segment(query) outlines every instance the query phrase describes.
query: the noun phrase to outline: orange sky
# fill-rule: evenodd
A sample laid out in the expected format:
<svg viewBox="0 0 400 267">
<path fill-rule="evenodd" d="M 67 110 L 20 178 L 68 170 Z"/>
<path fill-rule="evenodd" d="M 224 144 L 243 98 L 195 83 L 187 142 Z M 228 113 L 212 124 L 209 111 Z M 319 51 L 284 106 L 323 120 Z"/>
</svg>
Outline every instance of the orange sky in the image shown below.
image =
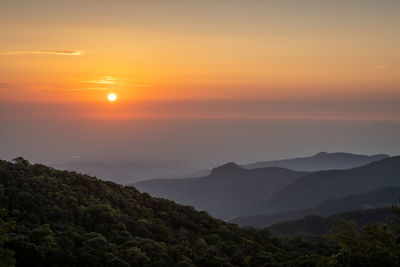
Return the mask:
<svg viewBox="0 0 400 267">
<path fill-rule="evenodd" d="M 400 6 L 399 1 L 386 1 L 380 6 L 374 1 L 334 1 L 330 2 L 304 1 L 299 6 L 290 1 L 252 1 L 245 4 L 241 1 L 150 1 L 146 3 L 133 1 L 82 1 L 78 3 L 62 1 L 1 1 L 0 6 L 0 32 L 2 39 L 0 46 L 0 86 L 3 101 L 62 101 L 83 102 L 104 101 L 110 91 L 117 93 L 121 101 L 148 101 L 152 98 L 277 98 L 289 98 L 318 97 L 322 95 L 341 95 L 372 94 L 379 92 L 386 94 L 398 94 L 400 82 L 400 42 L 398 13 Z M 100 83 L 108 79 L 110 83 Z"/>
<path fill-rule="evenodd" d="M 0 157 L 9 158 L 26 154 L 40 160 L 67 159 L 76 154 L 93 158 L 108 154 L 110 158 L 129 157 L 190 158 L 194 160 L 257 160 L 256 156 L 275 157 L 296 156 L 286 151 L 300 155 L 327 149 L 366 153 L 400 153 L 400 33 L 400 0 L 346 0 L 324 1 L 316 0 L 262 1 L 252 0 L 158 1 L 92 0 L 72 1 L 50 0 L 0 0 L 0 124 Z M 118 100 L 111 104 L 106 97 L 111 91 L 118 95 Z"/>
</svg>

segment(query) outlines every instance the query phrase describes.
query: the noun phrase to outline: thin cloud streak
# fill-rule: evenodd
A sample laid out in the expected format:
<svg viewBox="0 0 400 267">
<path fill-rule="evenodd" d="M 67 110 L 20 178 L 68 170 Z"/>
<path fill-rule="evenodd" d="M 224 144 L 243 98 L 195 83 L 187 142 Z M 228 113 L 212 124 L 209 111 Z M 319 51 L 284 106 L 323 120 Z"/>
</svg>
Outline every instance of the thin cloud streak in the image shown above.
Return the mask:
<svg viewBox="0 0 400 267">
<path fill-rule="evenodd" d="M 62 55 L 75 56 L 79 56 L 84 54 L 84 51 L 27 51 L 21 50 L 23 51 L 0 51 L 0 55 Z"/>
<path fill-rule="evenodd" d="M 86 83 L 105 84 L 123 84 L 120 82 L 115 78 L 110 76 L 106 76 L 105 78 L 104 76 L 104 79 L 95 80 L 87 81 L 82 81 Z"/>
<path fill-rule="evenodd" d="M 112 85 L 130 86 L 133 87 L 150 87 L 154 85 L 152 84 L 136 84 L 125 83 L 118 80 L 118 79 L 111 76 L 106 76 L 102 79 L 85 81 L 80 81 L 83 83 L 95 84 Z"/>
<path fill-rule="evenodd" d="M 12 91 L 19 90 L 40 91 L 91 91 L 106 90 L 110 89 L 106 87 L 97 87 L 77 88 L 43 88 L 36 86 L 19 85 L 17 84 L 4 83 L 0 82 L 0 91 Z"/>
<path fill-rule="evenodd" d="M 59 89 L 57 90 L 64 91 L 89 91 L 104 90 L 108 90 L 108 88 L 98 87 L 94 87 L 96 88 L 84 88 L 68 89 Z"/>
</svg>

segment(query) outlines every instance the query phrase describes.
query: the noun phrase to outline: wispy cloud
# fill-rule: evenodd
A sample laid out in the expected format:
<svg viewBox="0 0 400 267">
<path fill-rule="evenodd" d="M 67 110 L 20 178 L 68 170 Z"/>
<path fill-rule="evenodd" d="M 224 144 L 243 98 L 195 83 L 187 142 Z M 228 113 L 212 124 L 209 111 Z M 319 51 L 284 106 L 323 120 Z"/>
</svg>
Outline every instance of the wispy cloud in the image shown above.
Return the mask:
<svg viewBox="0 0 400 267">
<path fill-rule="evenodd" d="M 59 90 L 68 91 L 89 91 L 104 90 L 108 90 L 108 88 L 104 87 L 92 87 L 90 88 L 84 88 L 68 89 L 61 89 Z"/>
<path fill-rule="evenodd" d="M 91 91 L 104 90 L 108 90 L 108 88 L 106 87 L 94 87 L 74 88 L 48 88 L 40 86 L 35 85 L 19 84 L 14 84 L 10 83 L 0 82 L 0 91 L 11 91 L 20 90 L 49 91 Z"/>
<path fill-rule="evenodd" d="M 374 67 L 376 68 L 374 69 L 385 69 L 388 67 L 383 65 L 379 65 Z"/>
<path fill-rule="evenodd" d="M 115 78 L 110 76 L 107 76 L 101 79 L 95 80 L 85 81 L 83 81 L 87 83 L 102 84 L 123 84 Z"/>
<path fill-rule="evenodd" d="M 96 84 L 105 85 L 103 86 L 111 85 L 109 86 L 116 85 L 124 86 L 137 87 L 148 87 L 153 86 L 152 84 L 148 84 L 130 83 L 125 83 L 121 81 L 120 82 L 117 78 L 110 76 L 106 76 L 104 77 L 96 80 L 82 81 L 83 83 Z"/>
<path fill-rule="evenodd" d="M 79 56 L 84 54 L 84 51 L 71 51 L 67 50 L 63 51 L 62 50 L 58 51 L 38 51 L 20 50 L 17 50 L 13 51 L 0 51 L 0 55 L 28 55 L 32 54 L 43 55 L 60 55 L 75 56 Z"/>
</svg>

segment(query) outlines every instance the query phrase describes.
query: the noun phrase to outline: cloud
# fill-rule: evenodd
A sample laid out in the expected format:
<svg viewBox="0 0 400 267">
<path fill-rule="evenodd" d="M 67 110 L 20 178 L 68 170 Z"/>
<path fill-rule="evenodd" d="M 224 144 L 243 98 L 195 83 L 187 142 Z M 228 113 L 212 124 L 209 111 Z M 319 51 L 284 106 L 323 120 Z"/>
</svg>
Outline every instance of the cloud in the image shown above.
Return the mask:
<svg viewBox="0 0 400 267">
<path fill-rule="evenodd" d="M 112 85 L 117 85 L 135 87 L 150 87 L 154 85 L 150 84 L 145 84 L 133 83 L 135 84 L 129 83 L 130 84 L 119 81 L 117 78 L 111 76 L 106 76 L 102 78 L 97 80 L 82 81 L 83 83 L 96 84 L 105 85 L 103 86 Z"/>
<path fill-rule="evenodd" d="M 79 56 L 84 54 L 84 51 L 67 51 L 69 50 L 63 51 L 31 51 L 23 50 L 17 51 L 19 50 L 15 51 L 0 51 L 0 55 L 30 55 L 34 54 L 41 55 L 62 55 L 75 56 Z"/>
<path fill-rule="evenodd" d="M 68 91 L 91 91 L 95 90 L 93 91 L 98 90 L 108 90 L 108 88 L 104 87 L 92 87 L 90 88 L 83 88 L 67 89 L 61 89 L 59 90 Z"/>
<path fill-rule="evenodd" d="M 379 65 L 374 67 L 376 68 L 374 69 L 385 69 L 388 67 L 383 65 Z"/>
<path fill-rule="evenodd" d="M 104 84 L 123 84 L 120 82 L 115 78 L 110 76 L 107 76 L 102 79 L 97 80 L 85 81 L 87 83 Z"/>
<path fill-rule="evenodd" d="M 25 90 L 46 91 L 89 91 L 104 90 L 108 90 L 108 88 L 106 87 L 95 87 L 75 88 L 56 88 L 58 89 L 52 88 L 46 88 L 35 85 L 17 84 L 8 83 L 4 82 L 0 82 L 0 91 L 6 91 Z"/>
</svg>

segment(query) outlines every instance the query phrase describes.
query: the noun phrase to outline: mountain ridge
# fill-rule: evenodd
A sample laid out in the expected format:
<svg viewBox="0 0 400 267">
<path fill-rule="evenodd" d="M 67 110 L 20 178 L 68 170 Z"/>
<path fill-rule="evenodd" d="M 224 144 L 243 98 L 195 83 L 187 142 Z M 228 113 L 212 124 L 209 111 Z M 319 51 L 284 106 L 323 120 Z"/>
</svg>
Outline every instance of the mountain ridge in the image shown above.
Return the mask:
<svg viewBox="0 0 400 267">
<path fill-rule="evenodd" d="M 347 169 L 361 166 L 369 163 L 375 161 L 390 157 L 389 155 L 385 154 L 364 155 L 346 152 L 325 152 L 321 151 L 311 156 L 298 157 L 275 160 L 267 161 L 260 161 L 252 163 L 242 164 L 236 164 L 243 168 L 250 169 L 270 167 L 279 167 L 299 171 L 306 171 L 310 172 L 314 171 L 338 169 Z M 211 171 L 209 168 L 195 172 L 189 173 L 185 176 L 180 176 L 176 178 L 201 177 L 209 175 Z"/>
<path fill-rule="evenodd" d="M 266 205 L 270 207 L 265 213 L 281 212 L 312 207 L 324 201 L 334 198 L 359 193 L 365 193 L 381 187 L 390 186 L 400 186 L 400 156 L 396 156 L 369 163 L 370 164 L 346 170 L 328 170 L 315 172 L 305 175 L 274 194 Z"/>
<path fill-rule="evenodd" d="M 250 199 L 261 199 L 291 182 L 308 173 L 306 172 L 299 172 L 283 168 L 275 167 L 270 167 L 248 170 L 241 167 L 233 163 L 228 163 L 215 168 L 209 175 L 202 177 L 167 179 L 160 179 L 144 181 L 132 184 L 141 191 L 147 192 L 154 196 L 172 199 L 182 204 L 191 205 L 200 210 L 205 210 L 214 216 L 221 218 L 229 218 L 237 215 L 238 210 L 247 211 L 249 207 L 245 206 Z"/>
<path fill-rule="evenodd" d="M 400 157 L 393 157 L 372 162 L 366 165 L 346 170 L 326 170 L 314 172 L 298 172 L 278 167 L 269 167 L 247 170 L 234 163 L 229 163 L 214 169 L 213 173 L 207 176 L 197 178 L 154 180 L 145 181 L 134 184 L 138 189 L 159 197 L 169 198 L 181 203 L 194 206 L 199 209 L 208 211 L 213 215 L 223 219 L 229 219 L 239 216 L 248 216 L 260 214 L 274 214 L 311 208 L 325 201 L 343 196 L 371 191 L 387 186 L 400 186 Z M 280 180 L 288 175 L 293 178 Z M 272 182 L 279 186 L 269 186 Z M 219 172 L 221 177 L 217 176 Z"/>
<path fill-rule="evenodd" d="M 398 187 L 386 187 L 360 194 L 355 194 L 329 200 L 321 203 L 315 207 L 306 209 L 268 215 L 259 215 L 244 217 L 239 217 L 229 220 L 229 222 L 237 224 L 240 226 L 248 226 L 262 228 L 285 221 L 298 220 L 306 216 L 314 216 L 325 217 L 340 213 L 362 210 L 374 209 L 384 207 L 389 207 L 397 204 L 400 196 L 400 186 Z"/>
<path fill-rule="evenodd" d="M 317 171 L 322 170 L 341 169 L 345 169 L 352 168 L 364 165 L 374 161 L 378 161 L 390 157 L 389 155 L 383 154 L 367 155 L 357 154 L 345 152 L 324 152 L 322 151 L 308 157 L 302 157 L 268 161 L 261 161 L 253 163 L 240 165 L 248 169 L 256 168 L 273 166 L 278 167 L 283 167 L 295 170 L 306 171 Z"/>
</svg>

